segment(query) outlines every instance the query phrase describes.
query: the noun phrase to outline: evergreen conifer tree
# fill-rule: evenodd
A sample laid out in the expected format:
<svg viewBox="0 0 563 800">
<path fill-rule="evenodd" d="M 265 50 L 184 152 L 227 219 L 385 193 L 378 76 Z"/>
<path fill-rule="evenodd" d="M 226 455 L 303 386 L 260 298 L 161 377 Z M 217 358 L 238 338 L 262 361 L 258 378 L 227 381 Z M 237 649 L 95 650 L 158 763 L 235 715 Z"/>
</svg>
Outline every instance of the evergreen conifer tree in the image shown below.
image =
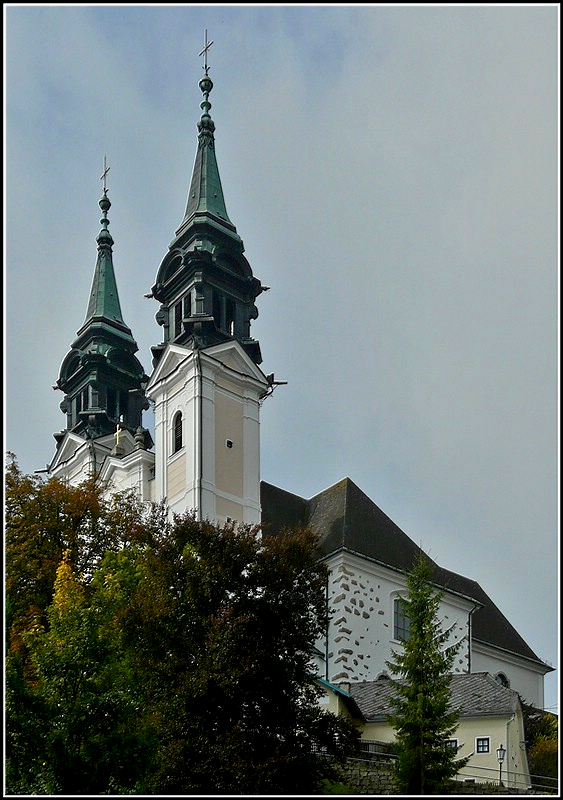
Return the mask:
<svg viewBox="0 0 563 800">
<path fill-rule="evenodd" d="M 435 590 L 432 583 L 432 569 L 430 561 L 422 554 L 407 576 L 407 597 L 401 600 L 410 624 L 409 634 L 404 639 L 402 652 L 392 651 L 393 660 L 385 662 L 395 678 L 391 679 L 395 692 L 392 702 L 395 711 L 388 719 L 396 731 L 398 750 L 395 775 L 399 792 L 407 794 L 439 794 L 446 791 L 453 777 L 467 762 L 468 758 L 458 759 L 455 750 L 445 744 L 456 730 L 460 711 L 451 708 L 451 671 L 455 657 L 463 641 L 448 645 L 453 627 L 443 630 L 439 614 L 439 607 L 443 593 Z"/>
</svg>

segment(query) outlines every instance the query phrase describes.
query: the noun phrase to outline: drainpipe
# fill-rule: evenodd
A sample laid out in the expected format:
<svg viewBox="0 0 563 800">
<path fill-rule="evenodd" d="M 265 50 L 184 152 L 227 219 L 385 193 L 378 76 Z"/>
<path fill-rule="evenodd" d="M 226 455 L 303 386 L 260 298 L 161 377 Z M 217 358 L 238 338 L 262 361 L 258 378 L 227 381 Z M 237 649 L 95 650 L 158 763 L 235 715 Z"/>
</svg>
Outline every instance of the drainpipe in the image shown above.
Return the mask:
<svg viewBox="0 0 563 800">
<path fill-rule="evenodd" d="M 472 622 L 471 618 L 473 613 L 477 610 L 478 606 L 473 606 L 468 615 L 468 674 L 471 674 L 471 662 L 472 640 Z"/>
<path fill-rule="evenodd" d="M 506 723 L 506 749 L 507 753 L 506 758 L 506 783 L 508 789 L 510 786 L 510 747 L 509 728 L 510 724 L 514 721 L 516 715 L 514 713 Z"/>
</svg>

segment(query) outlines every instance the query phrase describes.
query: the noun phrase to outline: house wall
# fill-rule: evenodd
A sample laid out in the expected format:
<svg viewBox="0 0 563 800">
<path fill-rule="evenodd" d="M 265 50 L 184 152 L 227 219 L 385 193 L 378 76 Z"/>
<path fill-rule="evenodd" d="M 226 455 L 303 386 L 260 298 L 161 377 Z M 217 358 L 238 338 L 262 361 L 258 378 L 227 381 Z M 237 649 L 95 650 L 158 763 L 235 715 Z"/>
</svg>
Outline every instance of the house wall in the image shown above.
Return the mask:
<svg viewBox="0 0 563 800">
<path fill-rule="evenodd" d="M 526 789 L 530 786 L 530 778 L 526 752 L 524 744 L 524 733 L 522 713 L 519 708 L 512 717 L 501 717 L 487 716 L 462 718 L 452 738 L 458 739 L 458 757 L 472 756 L 467 764 L 458 774 L 458 780 L 475 779 L 476 783 L 499 782 L 499 763 L 495 752 L 501 743 L 507 751 L 502 769 L 502 781 L 505 786 L 513 788 Z M 393 742 L 395 738 L 395 731 L 386 721 L 374 723 L 365 723 L 361 730 L 361 738 L 383 742 Z M 476 737 L 489 737 L 489 752 L 480 754 L 476 752 Z"/>
<path fill-rule="evenodd" d="M 327 679 L 332 682 L 374 680 L 382 673 L 389 673 L 385 661 L 391 659 L 391 648 L 400 651 L 402 644 L 394 638 L 394 598 L 406 595 L 406 582 L 405 575 L 348 553 L 340 553 L 327 561 L 330 571 L 328 586 L 328 602 L 331 615 L 328 637 L 328 662 Z M 441 604 L 439 613 L 446 627 L 453 626 L 449 644 L 462 640 L 468 635 L 468 617 L 473 603 L 446 593 Z M 465 638 L 457 657 L 454 667 L 455 672 L 468 672 L 469 643 Z M 317 646 L 321 652 L 325 652 L 325 642 L 318 641 Z"/>
<path fill-rule="evenodd" d="M 338 716 L 342 716 L 351 721 L 353 718 L 349 711 L 345 700 L 340 694 L 325 687 L 323 694 L 318 701 L 320 707 Z"/>
<path fill-rule="evenodd" d="M 454 737 L 458 738 L 460 747 L 459 752 L 460 757 L 472 754 L 469 762 L 460 772 L 460 777 L 474 777 L 479 782 L 498 780 L 500 772 L 496 752 L 501 743 L 507 752 L 502 767 L 502 781 L 506 786 L 516 788 L 526 788 L 531 785 L 524 739 L 523 721 L 521 709 L 511 717 L 480 717 L 466 718 L 462 720 Z M 486 754 L 476 753 L 476 738 L 490 736 L 490 752 Z"/>
</svg>

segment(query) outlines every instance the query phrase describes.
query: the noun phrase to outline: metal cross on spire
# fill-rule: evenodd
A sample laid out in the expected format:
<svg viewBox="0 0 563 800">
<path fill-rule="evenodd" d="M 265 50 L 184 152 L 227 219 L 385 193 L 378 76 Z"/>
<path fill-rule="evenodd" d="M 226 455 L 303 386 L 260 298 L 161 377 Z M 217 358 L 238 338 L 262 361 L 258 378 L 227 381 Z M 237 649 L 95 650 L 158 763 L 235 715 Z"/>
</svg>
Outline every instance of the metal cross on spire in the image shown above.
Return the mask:
<svg viewBox="0 0 563 800">
<path fill-rule="evenodd" d="M 205 33 L 204 48 L 199 54 L 200 58 L 203 54 L 204 58 L 204 66 L 205 74 L 208 75 L 207 53 L 210 48 L 213 44 L 214 41 L 208 42 L 207 37 L 207 29 L 205 29 Z"/>
<path fill-rule="evenodd" d="M 104 156 L 104 169 L 102 175 L 100 176 L 100 180 L 103 181 L 103 187 L 104 195 L 107 191 L 106 178 L 108 171 L 109 173 L 110 167 L 106 165 L 106 156 Z"/>
</svg>

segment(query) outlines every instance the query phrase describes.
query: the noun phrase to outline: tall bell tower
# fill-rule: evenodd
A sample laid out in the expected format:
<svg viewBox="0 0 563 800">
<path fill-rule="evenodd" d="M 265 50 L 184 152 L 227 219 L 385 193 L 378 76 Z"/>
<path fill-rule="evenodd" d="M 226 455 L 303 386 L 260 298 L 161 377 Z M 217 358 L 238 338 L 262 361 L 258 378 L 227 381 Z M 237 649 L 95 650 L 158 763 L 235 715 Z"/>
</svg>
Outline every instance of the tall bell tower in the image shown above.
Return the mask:
<svg viewBox="0 0 563 800">
<path fill-rule="evenodd" d="M 227 213 L 215 152 L 215 124 L 211 118 L 209 97 L 213 86 L 207 62 L 207 33 L 204 48 L 204 75 L 198 83 L 203 95 L 201 118 L 198 123 L 198 143 L 184 216 L 159 267 L 151 295 L 161 304 L 155 318 L 164 331 L 161 342 L 152 347 L 154 369 L 145 392 L 155 411 L 155 497 L 164 498 L 172 511 L 194 510 L 199 518 L 256 523 L 260 518 L 260 453 L 259 420 L 261 399 L 270 391 L 272 381 L 262 373 L 260 345 L 250 334 L 251 321 L 259 315 L 254 301 L 264 289 L 244 255 L 244 245 Z"/>
</svg>

